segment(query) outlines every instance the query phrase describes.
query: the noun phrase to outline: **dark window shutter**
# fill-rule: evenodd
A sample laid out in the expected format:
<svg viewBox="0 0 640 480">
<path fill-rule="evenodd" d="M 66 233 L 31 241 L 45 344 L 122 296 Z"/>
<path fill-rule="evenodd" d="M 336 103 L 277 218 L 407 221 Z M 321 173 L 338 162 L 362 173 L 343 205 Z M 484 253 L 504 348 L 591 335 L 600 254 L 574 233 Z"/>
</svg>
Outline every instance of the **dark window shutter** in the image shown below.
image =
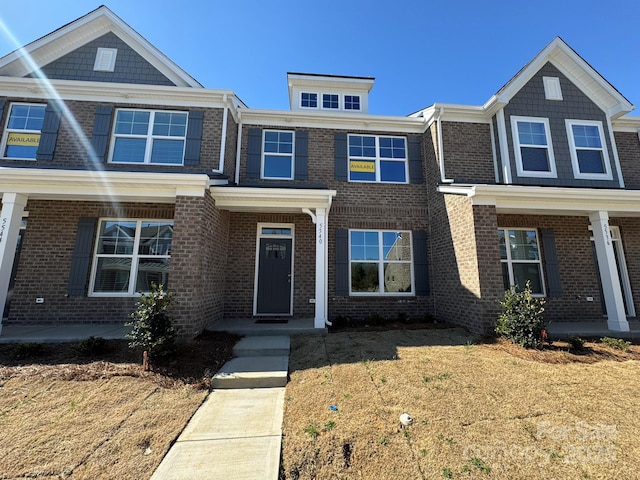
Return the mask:
<svg viewBox="0 0 640 480">
<path fill-rule="evenodd" d="M 108 142 L 110 133 L 111 122 L 113 114 L 113 106 L 105 105 L 98 105 L 96 110 L 92 135 L 91 142 L 94 151 L 98 162 L 104 163 L 106 159 Z"/>
<path fill-rule="evenodd" d="M 308 131 L 296 131 L 295 136 L 295 180 L 308 180 Z"/>
<path fill-rule="evenodd" d="M 39 144 L 36 154 L 36 159 L 49 161 L 53 160 L 54 154 L 60 122 L 60 112 L 58 106 L 52 102 L 46 106 Z"/>
<path fill-rule="evenodd" d="M 338 229 L 336 232 L 336 277 L 335 282 L 336 296 L 349 296 L 349 249 L 348 230 L 344 229 Z"/>
<path fill-rule="evenodd" d="M 423 183 L 422 163 L 421 146 L 421 136 L 413 135 L 408 137 L 408 150 L 409 172 L 409 179 L 410 183 L 415 184 Z"/>
<path fill-rule="evenodd" d="M 184 165 L 194 166 L 200 164 L 201 141 L 203 130 L 203 123 L 204 111 L 189 111 L 184 160 Z"/>
<path fill-rule="evenodd" d="M 260 178 L 262 145 L 262 129 L 258 128 L 250 128 L 248 134 L 248 146 L 247 163 L 246 174 L 247 178 L 254 179 Z"/>
<path fill-rule="evenodd" d="M 2 117 L 4 112 L 4 108 L 6 104 L 6 100 L 4 99 L 0 99 L 0 120 Z"/>
<path fill-rule="evenodd" d="M 412 232 L 413 240 L 413 258 L 415 285 L 415 294 L 418 296 L 429 296 L 429 277 L 428 264 L 427 241 L 427 236 L 426 231 L 420 230 Z"/>
<path fill-rule="evenodd" d="M 335 169 L 335 180 L 340 181 L 348 181 L 348 172 L 347 137 L 346 133 L 339 132 L 335 134 L 334 141 Z"/>
<path fill-rule="evenodd" d="M 554 231 L 551 229 L 540 229 L 540 235 L 542 243 L 544 266 L 547 277 L 547 295 L 550 297 L 561 297 L 563 292 L 560 278 L 559 265 L 556 248 Z"/>
<path fill-rule="evenodd" d="M 95 235 L 95 231 L 97 219 L 92 217 L 81 217 L 78 223 L 76 239 L 72 260 L 67 289 L 67 294 L 71 296 L 80 296 L 85 295 L 88 275 L 92 252 L 93 239 Z"/>
</svg>

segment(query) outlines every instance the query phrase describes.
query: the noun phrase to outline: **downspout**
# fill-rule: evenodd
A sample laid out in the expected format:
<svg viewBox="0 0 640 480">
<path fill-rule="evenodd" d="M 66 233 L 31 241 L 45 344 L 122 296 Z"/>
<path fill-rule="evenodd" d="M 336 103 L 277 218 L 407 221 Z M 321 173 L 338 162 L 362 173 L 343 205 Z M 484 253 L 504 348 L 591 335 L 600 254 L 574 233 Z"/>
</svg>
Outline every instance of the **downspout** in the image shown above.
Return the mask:
<svg viewBox="0 0 640 480">
<path fill-rule="evenodd" d="M 444 112 L 444 107 L 440 107 L 439 113 L 436 122 L 437 127 L 438 149 L 441 178 L 441 183 L 452 183 L 455 181 L 452 179 L 447 179 L 445 173 L 444 150 L 443 146 L 443 142 L 442 125 L 441 118 Z"/>
<path fill-rule="evenodd" d="M 241 148 L 242 140 L 242 121 L 241 117 L 242 113 L 238 108 L 238 121 L 237 144 L 236 152 L 235 179 L 235 185 L 239 185 L 240 169 Z"/>
<path fill-rule="evenodd" d="M 224 172 L 225 155 L 226 145 L 226 140 L 228 117 L 228 112 L 229 108 L 227 102 L 227 94 L 223 94 L 223 102 L 224 106 L 222 128 L 222 133 L 220 153 L 219 166 L 219 172 L 222 173 Z"/>
</svg>

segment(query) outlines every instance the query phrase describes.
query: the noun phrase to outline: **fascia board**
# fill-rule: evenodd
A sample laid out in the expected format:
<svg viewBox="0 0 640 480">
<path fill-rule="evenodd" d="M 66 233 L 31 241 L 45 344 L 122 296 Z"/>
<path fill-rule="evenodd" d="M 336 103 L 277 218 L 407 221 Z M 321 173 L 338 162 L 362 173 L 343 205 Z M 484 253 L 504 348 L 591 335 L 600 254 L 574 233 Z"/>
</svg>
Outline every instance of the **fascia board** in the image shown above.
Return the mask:
<svg viewBox="0 0 640 480">
<path fill-rule="evenodd" d="M 612 121 L 613 128 L 615 132 L 637 132 L 640 128 L 640 117 L 636 116 L 628 116 L 626 117 L 618 118 Z"/>
<path fill-rule="evenodd" d="M 455 104 L 446 104 L 436 103 L 434 105 L 435 115 L 437 115 L 440 109 L 443 109 L 442 121 L 473 123 L 491 123 L 491 118 L 481 106 L 471 106 Z"/>
<path fill-rule="evenodd" d="M 300 189 L 243 187 L 211 186 L 209 190 L 218 208 L 236 211 L 276 211 L 299 212 L 304 208 L 330 208 L 333 199 L 336 195 L 336 190 Z"/>
<path fill-rule="evenodd" d="M 423 118 L 408 117 L 378 116 L 362 114 L 329 114 L 322 112 L 308 112 L 264 110 L 242 109 L 242 124 L 265 126 L 272 126 L 288 128 L 298 127 L 311 128 L 325 128 L 347 130 L 380 131 L 399 133 L 423 133 L 425 129 L 425 122 Z"/>
</svg>

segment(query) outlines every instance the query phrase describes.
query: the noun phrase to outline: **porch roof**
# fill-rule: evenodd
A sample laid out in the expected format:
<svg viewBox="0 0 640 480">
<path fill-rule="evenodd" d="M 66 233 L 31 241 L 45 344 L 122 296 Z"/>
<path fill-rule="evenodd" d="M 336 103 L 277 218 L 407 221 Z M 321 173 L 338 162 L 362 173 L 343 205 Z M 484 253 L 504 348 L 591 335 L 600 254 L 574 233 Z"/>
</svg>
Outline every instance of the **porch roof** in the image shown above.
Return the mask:
<svg viewBox="0 0 640 480">
<path fill-rule="evenodd" d="M 324 208 L 329 209 L 333 199 L 336 195 L 336 190 L 324 189 L 296 188 L 271 188 L 228 186 L 210 186 L 210 192 L 215 201 L 217 207 L 225 210 L 245 212 L 301 213 L 306 209 Z"/>
</svg>

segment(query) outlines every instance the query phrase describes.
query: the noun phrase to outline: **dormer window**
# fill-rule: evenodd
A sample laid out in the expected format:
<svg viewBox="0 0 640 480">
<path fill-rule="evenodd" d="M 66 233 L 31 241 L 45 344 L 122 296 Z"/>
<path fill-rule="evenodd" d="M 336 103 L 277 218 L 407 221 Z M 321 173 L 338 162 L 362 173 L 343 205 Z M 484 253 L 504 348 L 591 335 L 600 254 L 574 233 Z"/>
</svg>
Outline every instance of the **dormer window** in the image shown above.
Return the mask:
<svg viewBox="0 0 640 480">
<path fill-rule="evenodd" d="M 347 110 L 360 110 L 360 96 L 356 95 L 345 95 L 344 98 L 344 109 Z"/>
<path fill-rule="evenodd" d="M 301 108 L 317 108 L 318 104 L 318 93 L 301 92 Z"/>
<path fill-rule="evenodd" d="M 327 109 L 338 109 L 339 107 L 339 95 L 335 94 L 323 94 L 323 101 L 322 108 Z"/>
</svg>

